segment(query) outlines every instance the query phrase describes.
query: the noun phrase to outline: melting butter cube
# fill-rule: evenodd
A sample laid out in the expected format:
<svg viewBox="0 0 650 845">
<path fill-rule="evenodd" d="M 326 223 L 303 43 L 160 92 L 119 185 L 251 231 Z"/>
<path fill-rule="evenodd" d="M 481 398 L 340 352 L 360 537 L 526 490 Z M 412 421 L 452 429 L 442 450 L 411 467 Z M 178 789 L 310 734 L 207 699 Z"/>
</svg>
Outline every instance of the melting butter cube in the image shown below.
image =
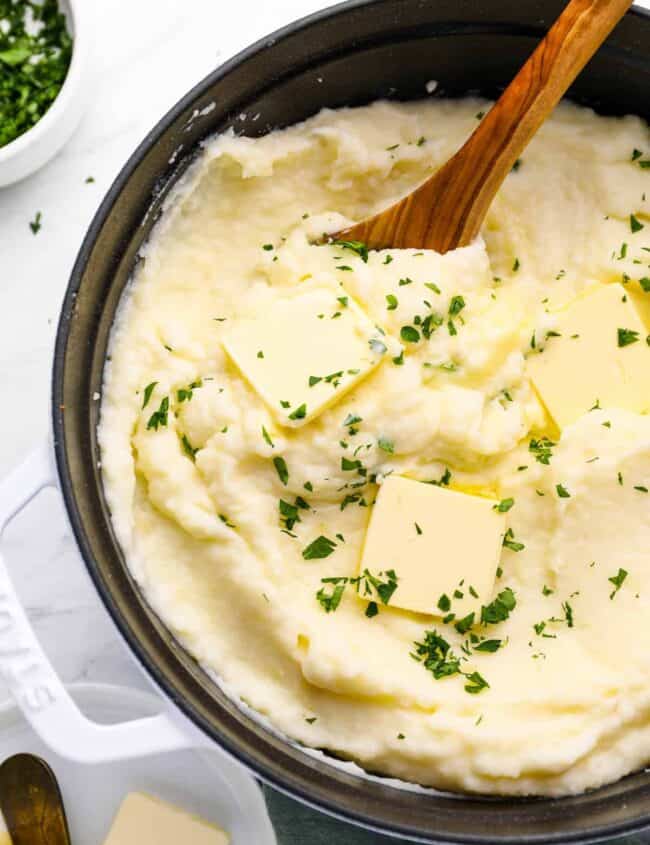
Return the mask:
<svg viewBox="0 0 650 845">
<path fill-rule="evenodd" d="M 281 424 L 296 427 L 307 423 L 332 404 L 372 371 L 391 350 L 396 354 L 400 346 L 382 334 L 341 287 L 305 282 L 291 293 L 275 300 L 265 312 L 254 318 L 239 320 L 224 338 L 223 344 L 232 360 Z"/>
<path fill-rule="evenodd" d="M 479 609 L 491 600 L 505 529 L 505 515 L 497 510 L 496 500 L 454 491 L 403 477 L 390 475 L 381 485 L 372 511 L 363 549 L 360 571 L 368 570 L 374 577 L 393 569 L 397 577 L 397 587 L 390 599 L 390 605 L 411 611 L 442 616 L 451 611 L 458 617 Z M 361 590 L 361 598 L 372 599 Z"/>
<path fill-rule="evenodd" d="M 543 351 L 530 356 L 527 363 L 528 373 L 537 392 L 560 430 L 575 421 L 595 405 L 605 408 L 616 407 L 640 413 L 650 412 L 650 348 L 646 341 L 648 331 L 631 297 L 620 284 L 610 284 L 575 301 L 561 316 L 557 326 L 558 336 L 551 336 L 544 342 Z"/>
<path fill-rule="evenodd" d="M 158 799 L 142 793 L 131 793 L 124 800 L 114 821 L 104 845 L 180 845 L 228 845 L 230 838 L 224 831 L 208 823 Z"/>
</svg>

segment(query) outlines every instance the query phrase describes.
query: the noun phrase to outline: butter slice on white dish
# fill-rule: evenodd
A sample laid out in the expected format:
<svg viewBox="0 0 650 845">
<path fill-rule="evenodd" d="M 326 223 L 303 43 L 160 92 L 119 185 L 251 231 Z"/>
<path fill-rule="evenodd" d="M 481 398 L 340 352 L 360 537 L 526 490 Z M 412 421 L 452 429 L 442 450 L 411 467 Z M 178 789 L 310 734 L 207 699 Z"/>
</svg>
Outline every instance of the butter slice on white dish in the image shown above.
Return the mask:
<svg viewBox="0 0 650 845">
<path fill-rule="evenodd" d="M 561 429 L 574 422 L 596 404 L 603 408 L 617 408 L 643 413 L 650 411 L 650 348 L 646 341 L 648 331 L 632 298 L 620 284 L 610 284 L 575 301 L 561 316 L 557 325 L 558 337 L 551 336 L 544 342 L 543 351 L 529 357 L 527 365 L 529 374 L 535 388 L 557 426 Z M 634 342 L 618 345 L 636 337 Z M 625 332 L 619 341 L 619 329 Z"/>
<path fill-rule="evenodd" d="M 223 342 L 225 349 L 241 372 L 281 424 L 296 427 L 307 423 L 336 401 L 375 368 L 387 353 L 397 354 L 395 341 L 384 336 L 342 288 L 317 283 L 305 282 L 290 295 L 273 301 L 265 312 L 253 318 L 240 320 L 225 335 Z"/>
<path fill-rule="evenodd" d="M 449 609 L 437 605 L 443 595 L 447 597 L 456 616 L 478 610 L 482 604 L 487 604 L 491 601 L 507 518 L 496 509 L 496 500 L 468 494 L 398 476 L 389 476 L 380 487 L 371 515 L 361 559 L 361 571 L 368 570 L 374 576 L 392 569 L 397 575 L 397 587 L 390 600 L 391 606 L 422 613 L 444 616 Z"/>
<path fill-rule="evenodd" d="M 228 845 L 230 838 L 224 831 L 208 823 L 154 797 L 141 793 L 131 793 L 124 800 L 114 821 L 104 845 Z"/>
</svg>

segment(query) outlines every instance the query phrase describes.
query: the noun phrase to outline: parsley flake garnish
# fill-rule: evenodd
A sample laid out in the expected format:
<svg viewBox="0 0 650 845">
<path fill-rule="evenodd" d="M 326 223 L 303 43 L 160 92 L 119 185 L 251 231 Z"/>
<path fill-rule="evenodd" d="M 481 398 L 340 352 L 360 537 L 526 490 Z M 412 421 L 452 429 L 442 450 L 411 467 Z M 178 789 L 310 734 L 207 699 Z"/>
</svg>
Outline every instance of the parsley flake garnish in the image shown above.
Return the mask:
<svg viewBox="0 0 650 845">
<path fill-rule="evenodd" d="M 193 397 L 193 390 L 203 387 L 203 382 L 200 380 L 196 380 L 187 387 L 178 389 L 177 394 L 177 400 L 180 404 L 186 401 L 190 401 Z"/>
<path fill-rule="evenodd" d="M 394 454 L 394 444 L 392 440 L 386 437 L 379 436 L 377 444 L 381 450 L 390 454 Z"/>
<path fill-rule="evenodd" d="M 197 453 L 200 449 L 192 447 L 192 446 L 186 434 L 183 434 L 181 440 L 182 445 L 185 453 L 193 462 L 195 462 Z"/>
<path fill-rule="evenodd" d="M 266 443 L 272 448 L 274 448 L 274 444 L 268 432 L 264 426 L 262 426 L 262 435 Z"/>
<path fill-rule="evenodd" d="M 569 498 L 571 495 L 565 487 L 561 484 L 556 484 L 556 491 L 559 498 Z"/>
<path fill-rule="evenodd" d="M 40 211 L 38 211 L 35 216 L 34 220 L 29 223 L 30 229 L 34 235 L 38 234 L 42 226 L 41 222 L 42 220 L 42 215 Z"/>
<path fill-rule="evenodd" d="M 529 446 L 529 452 L 534 455 L 535 459 L 541 464 L 548 465 L 552 456 L 552 450 L 557 444 L 544 436 L 538 439 L 531 439 Z"/>
<path fill-rule="evenodd" d="M 397 309 L 398 305 L 398 300 L 396 296 L 392 294 L 387 294 L 386 296 L 387 306 L 387 310 L 391 311 Z"/>
<path fill-rule="evenodd" d="M 516 552 L 520 552 L 525 548 L 524 544 L 516 541 L 514 535 L 512 528 L 508 528 L 504 537 L 503 542 L 503 547 L 507 548 L 512 551 Z"/>
<path fill-rule="evenodd" d="M 410 343 L 415 343 L 419 342 L 420 338 L 420 334 L 418 330 L 412 326 L 403 326 L 400 330 L 400 338 L 404 341 Z"/>
<path fill-rule="evenodd" d="M 640 231 L 644 228 L 644 224 L 639 221 L 637 217 L 633 214 L 631 214 L 629 219 L 631 232 L 634 234 Z"/>
<path fill-rule="evenodd" d="M 464 309 L 466 304 L 463 296 L 459 295 L 454 295 L 450 301 L 449 308 L 448 312 L 450 316 L 457 316 Z"/>
<path fill-rule="evenodd" d="M 570 628 L 574 627 L 574 622 L 573 609 L 571 605 L 570 605 L 568 601 L 562 603 L 562 609 L 564 613 L 566 622 L 568 627 Z"/>
<path fill-rule="evenodd" d="M 622 586 L 628 574 L 628 573 L 625 569 L 619 568 L 618 573 L 614 576 L 608 578 L 609 582 L 614 585 L 614 589 L 609 596 L 610 600 L 613 600 L 615 596 Z"/>
<path fill-rule="evenodd" d="M 493 505 L 494 510 L 500 513 L 506 513 L 514 506 L 515 502 L 514 498 L 510 498 L 503 499 L 497 504 Z"/>
<path fill-rule="evenodd" d="M 330 244 L 352 251 L 360 257 L 365 264 L 368 260 L 368 247 L 362 242 L 358 241 L 334 240 Z"/>
<path fill-rule="evenodd" d="M 147 430 L 153 430 L 157 431 L 159 427 L 165 427 L 168 423 L 169 399 L 166 395 L 161 401 L 158 409 L 151 416 L 147 424 Z"/>
<path fill-rule="evenodd" d="M 289 474 L 286 462 L 284 458 L 280 456 L 273 457 L 273 463 L 279 477 L 283 485 L 287 485 L 289 477 Z"/>
<path fill-rule="evenodd" d="M 307 409 L 306 404 L 302 403 L 301 405 L 297 407 L 294 411 L 289 414 L 288 417 L 291 420 L 297 420 L 306 418 Z"/>
<path fill-rule="evenodd" d="M 302 556 L 305 560 L 322 559 L 327 557 L 332 554 L 338 544 L 327 537 L 320 535 L 306 547 L 302 551 Z"/>
<path fill-rule="evenodd" d="M 484 689 L 489 688 L 489 684 L 478 671 L 471 672 L 465 676 L 469 683 L 464 686 L 465 691 L 470 694 L 478 694 Z"/>
<path fill-rule="evenodd" d="M 516 598 L 512 589 L 508 587 L 501 591 L 491 603 L 481 608 L 481 622 L 484 624 L 496 624 L 508 619 L 511 611 L 516 607 Z"/>
<path fill-rule="evenodd" d="M 154 389 L 159 382 L 155 381 L 147 385 L 144 390 L 142 408 L 143 410 L 149 402 Z"/>
<path fill-rule="evenodd" d="M 625 347 L 639 341 L 639 332 L 637 331 L 624 328 L 618 328 L 617 332 L 618 344 L 619 348 Z"/>
</svg>

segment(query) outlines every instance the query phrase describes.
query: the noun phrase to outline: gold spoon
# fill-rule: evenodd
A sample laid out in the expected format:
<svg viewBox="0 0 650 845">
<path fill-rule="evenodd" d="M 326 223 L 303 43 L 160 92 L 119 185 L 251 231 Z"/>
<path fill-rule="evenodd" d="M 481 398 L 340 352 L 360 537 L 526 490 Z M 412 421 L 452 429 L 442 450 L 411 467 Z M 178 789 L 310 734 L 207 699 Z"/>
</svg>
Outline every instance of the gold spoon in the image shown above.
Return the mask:
<svg viewBox="0 0 650 845">
<path fill-rule="evenodd" d="M 441 253 L 470 244 L 478 234 L 488 210 L 501 184 L 541 125 L 550 114 L 580 72 L 632 4 L 632 0 L 571 0 L 549 32 L 461 149 L 431 177 L 411 193 L 379 214 L 332 235 L 328 239 L 360 241 L 372 248 L 429 248 Z"/>
<path fill-rule="evenodd" d="M 27 754 L 18 754 L 7 759 L 0 766 L 0 807 L 9 831 L 13 845 L 70 845 L 70 837 L 61 794 L 55 775 L 45 761 L 33 755 Z"/>
</svg>

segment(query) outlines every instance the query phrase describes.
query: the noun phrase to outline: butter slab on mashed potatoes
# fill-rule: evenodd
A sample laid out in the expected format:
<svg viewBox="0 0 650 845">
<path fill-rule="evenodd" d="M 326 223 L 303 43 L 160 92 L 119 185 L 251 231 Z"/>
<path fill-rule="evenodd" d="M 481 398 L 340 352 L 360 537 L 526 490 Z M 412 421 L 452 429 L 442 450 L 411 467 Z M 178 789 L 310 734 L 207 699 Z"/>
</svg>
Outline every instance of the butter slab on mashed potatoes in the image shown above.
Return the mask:
<svg viewBox="0 0 650 845">
<path fill-rule="evenodd" d="M 648 126 L 639 118 L 605 118 L 573 105 L 561 104 L 505 182 L 476 243 L 445 255 L 416 250 L 367 251 L 360 243 L 314 244 L 324 234 L 373 213 L 413 188 L 457 149 L 487 105 L 468 98 L 325 111 L 306 122 L 253 140 L 226 135 L 212 139 L 173 194 L 144 251 L 113 330 L 99 429 L 105 489 L 119 539 L 139 585 L 166 624 L 202 665 L 282 731 L 307 746 L 331 749 L 373 771 L 442 788 L 500 794 L 571 795 L 613 780 L 650 762 L 650 373 L 650 186 Z"/>
</svg>

